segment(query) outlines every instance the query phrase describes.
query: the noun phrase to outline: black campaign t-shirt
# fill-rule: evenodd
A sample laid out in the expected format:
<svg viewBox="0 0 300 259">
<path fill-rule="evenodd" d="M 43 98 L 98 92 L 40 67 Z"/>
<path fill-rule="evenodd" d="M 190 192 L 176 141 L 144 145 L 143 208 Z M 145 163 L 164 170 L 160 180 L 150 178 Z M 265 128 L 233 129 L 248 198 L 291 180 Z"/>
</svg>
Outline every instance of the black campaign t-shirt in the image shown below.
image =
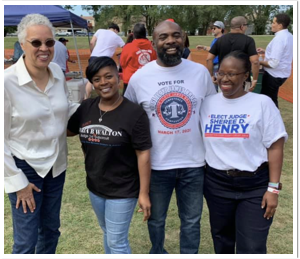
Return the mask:
<svg viewBox="0 0 300 259">
<path fill-rule="evenodd" d="M 104 114 L 102 110 L 102 122 L 99 124 L 100 113 L 98 105 L 100 97 L 93 99 L 88 99 L 84 101 L 70 119 L 68 123 L 68 128 L 71 132 L 79 134 L 80 139 L 85 157 L 85 163 L 87 187 L 94 194 L 102 197 L 111 199 L 118 198 L 131 198 L 138 197 L 139 191 L 139 178 L 137 160 L 135 150 L 149 150 L 152 146 L 148 118 L 145 112 L 139 105 L 135 104 L 124 98 L 121 104 L 115 109 Z"/>
<path fill-rule="evenodd" d="M 239 33 L 229 33 L 219 38 L 211 48 L 209 52 L 213 54 L 214 55 L 219 57 L 219 65 L 225 56 L 231 52 L 236 50 L 240 50 L 249 55 L 249 57 L 257 54 L 255 43 L 254 39 L 246 35 Z"/>
</svg>

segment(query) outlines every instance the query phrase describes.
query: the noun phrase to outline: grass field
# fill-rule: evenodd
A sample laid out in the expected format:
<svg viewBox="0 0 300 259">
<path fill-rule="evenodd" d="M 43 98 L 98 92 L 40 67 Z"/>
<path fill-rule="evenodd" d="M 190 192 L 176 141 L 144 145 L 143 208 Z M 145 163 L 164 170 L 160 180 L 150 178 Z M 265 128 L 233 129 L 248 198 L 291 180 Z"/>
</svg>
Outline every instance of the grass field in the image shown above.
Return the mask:
<svg viewBox="0 0 300 259">
<path fill-rule="evenodd" d="M 104 253 L 101 231 L 89 201 L 87 189 L 85 183 L 85 175 L 83 157 L 78 137 L 68 138 L 69 156 L 69 164 L 62 203 L 61 220 L 61 235 L 56 253 L 63 254 L 99 254 Z M 285 146 L 283 171 L 281 180 L 284 187 L 280 194 L 279 204 L 270 233 L 268 241 L 268 253 L 273 254 L 292 254 L 297 252 L 293 250 L 293 104 L 279 98 L 279 104 L 281 112 L 287 131 L 289 135 L 289 139 Z M 142 214 L 135 212 L 133 218 L 130 230 L 130 241 L 133 254 L 148 254 L 150 247 L 150 243 L 148 235 L 147 224 L 142 221 Z M 179 253 L 179 222 L 175 197 L 173 197 L 169 208 L 166 226 L 166 236 L 165 247 L 169 253 L 175 254 Z M 201 243 L 199 251 L 200 254 L 214 254 L 206 204 L 204 204 L 201 225 Z M 4 253 L 7 254 L 11 253 L 13 243 L 10 204 L 7 195 L 4 195 Z M 190 48 L 195 48 L 197 44 L 205 45 L 209 45 L 213 38 L 210 36 L 190 36 Z M 274 36 L 253 36 L 256 42 L 256 46 L 265 48 Z M 88 42 L 87 37 L 77 37 L 77 44 L 79 49 L 88 49 Z M 4 44 L 5 49 L 12 49 L 13 45 L 17 38 L 13 37 L 5 37 Z M 68 37 L 69 41 L 66 46 L 70 49 L 74 49 L 74 45 L 73 38 Z"/>
<path fill-rule="evenodd" d="M 189 36 L 190 46 L 190 48 L 194 48 L 198 45 L 204 45 L 209 46 L 212 40 L 213 40 L 213 36 Z M 252 36 L 256 42 L 256 46 L 259 47 L 265 48 L 274 36 L 264 35 L 260 36 Z M 76 37 L 76 40 L 78 49 L 89 49 L 88 38 L 89 37 Z M 17 40 L 17 37 L 5 37 L 4 40 L 4 48 L 7 49 L 13 49 L 14 44 Z M 70 41 L 67 44 L 68 49 L 75 49 L 74 41 L 73 37 L 64 37 Z M 126 43 L 126 37 L 123 37 L 123 39 Z M 150 41 L 153 38 L 149 37 Z M 57 39 L 60 37 L 56 37 Z"/>
<path fill-rule="evenodd" d="M 85 175 L 82 151 L 77 137 L 68 138 L 69 156 L 69 164 L 62 203 L 61 218 L 61 235 L 56 253 L 63 254 L 99 254 L 104 253 L 101 231 L 89 201 L 87 189 L 85 183 Z M 279 204 L 270 233 L 268 241 L 268 253 L 273 254 L 293 254 L 293 104 L 280 99 L 279 104 L 289 138 L 285 146 L 283 171 L 281 180 L 284 187 L 280 194 Z M 133 254 L 148 254 L 150 247 L 150 242 L 148 236 L 147 224 L 142 221 L 142 214 L 135 212 L 133 218 L 130 230 L 130 241 Z M 179 221 L 177 211 L 176 200 L 173 195 L 169 209 L 166 225 L 166 236 L 165 247 L 169 253 L 175 254 L 179 253 Z M 206 204 L 204 204 L 201 225 L 201 243 L 199 251 L 200 254 L 214 254 L 210 233 L 210 229 Z M 4 210 L 4 253 L 7 254 L 11 253 L 13 243 L 10 204 L 7 195 L 5 195 Z"/>
</svg>

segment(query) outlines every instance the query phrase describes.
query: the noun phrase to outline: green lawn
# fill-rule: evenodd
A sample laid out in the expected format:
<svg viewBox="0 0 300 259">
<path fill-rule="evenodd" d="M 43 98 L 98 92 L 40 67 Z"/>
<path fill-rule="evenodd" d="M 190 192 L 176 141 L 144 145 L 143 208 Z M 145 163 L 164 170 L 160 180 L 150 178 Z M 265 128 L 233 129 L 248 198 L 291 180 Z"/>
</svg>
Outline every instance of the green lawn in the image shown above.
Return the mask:
<svg viewBox="0 0 300 259">
<path fill-rule="evenodd" d="M 99 254 L 104 252 L 103 248 L 102 235 L 88 197 L 88 192 L 85 183 L 85 177 L 83 157 L 78 137 L 68 138 L 69 156 L 69 164 L 62 203 L 61 220 L 61 235 L 56 253 L 63 254 Z M 279 106 L 289 135 L 289 139 L 285 146 L 283 171 L 281 180 L 284 187 L 280 194 L 279 204 L 270 233 L 268 241 L 268 253 L 273 254 L 293 254 L 293 238 L 293 208 L 293 189 L 293 104 L 279 98 Z M 150 243 L 148 235 L 147 224 L 142 221 L 142 214 L 135 212 L 133 218 L 130 230 L 130 241 L 133 254 L 148 254 L 150 247 Z M 166 226 L 166 237 L 165 246 L 169 253 L 175 254 L 179 253 L 179 222 L 175 197 L 174 194 L 169 208 Z M 210 229 L 206 204 L 204 204 L 201 225 L 201 243 L 199 251 L 200 254 L 214 254 L 210 233 Z M 11 253 L 12 243 L 13 245 L 10 205 L 7 195 L 4 195 L 4 254 Z"/>
<path fill-rule="evenodd" d="M 204 45 L 209 46 L 212 40 L 213 40 L 213 36 L 189 36 L 190 46 L 190 48 L 194 48 L 198 45 Z M 252 36 L 256 42 L 256 46 L 259 47 L 265 48 L 274 36 L 263 35 L 261 36 Z M 76 41 L 77 43 L 78 49 L 88 49 L 89 47 L 88 41 L 88 37 L 76 37 Z M 7 49 L 13 49 L 14 44 L 17 40 L 17 37 L 5 37 L 4 40 L 4 48 Z M 68 49 L 75 49 L 74 41 L 73 37 L 64 37 L 70 41 L 67 44 Z M 123 37 L 123 39 L 126 43 L 126 37 Z M 153 39 L 150 36 L 149 39 Z M 56 37 L 57 39 L 60 37 Z"/>
</svg>

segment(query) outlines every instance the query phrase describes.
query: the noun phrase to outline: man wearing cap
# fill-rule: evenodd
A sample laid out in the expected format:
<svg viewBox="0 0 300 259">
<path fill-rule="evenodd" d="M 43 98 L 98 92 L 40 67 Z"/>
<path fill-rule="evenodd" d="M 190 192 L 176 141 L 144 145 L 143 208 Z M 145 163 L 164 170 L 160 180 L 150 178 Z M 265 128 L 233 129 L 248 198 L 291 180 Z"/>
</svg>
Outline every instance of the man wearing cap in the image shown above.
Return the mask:
<svg viewBox="0 0 300 259">
<path fill-rule="evenodd" d="M 248 26 L 246 18 L 242 16 L 237 16 L 232 19 L 230 23 L 231 29 L 229 33 L 218 39 L 214 45 L 211 48 L 207 57 L 207 67 L 212 77 L 212 79 L 216 84 L 216 79 L 213 73 L 213 61 L 216 56 L 218 56 L 220 64 L 225 56 L 231 52 L 236 50 L 240 50 L 248 54 L 250 61 L 252 65 L 252 73 L 253 79 L 251 83 L 250 82 L 245 90 L 249 91 L 253 91 L 257 82 L 258 77 L 259 73 L 259 58 L 256 50 L 255 41 L 250 37 L 245 34 Z"/>
<path fill-rule="evenodd" d="M 63 38 L 59 38 L 60 43 L 61 41 L 66 47 L 66 43 L 69 41 L 67 39 Z M 67 49 L 68 56 L 68 60 L 67 61 L 72 63 L 76 63 L 76 61 L 75 60 L 71 60 L 70 58 L 70 54 L 68 50 Z M 68 67 L 66 63 L 67 69 L 68 72 Z"/>
<path fill-rule="evenodd" d="M 69 58 L 68 53 L 66 46 L 61 42 L 57 40 L 55 40 L 54 51 L 54 55 L 52 61 L 53 62 L 59 65 L 65 75 L 66 72 L 66 65 L 68 58 Z"/>
<path fill-rule="evenodd" d="M 210 51 L 211 47 L 214 45 L 218 38 L 222 37 L 225 29 L 224 23 L 220 21 L 215 21 L 213 25 L 212 31 L 213 31 L 212 33 L 215 38 L 213 40 L 210 45 L 210 47 L 202 45 L 198 45 L 196 48 L 199 50 L 203 50 Z M 216 56 L 213 60 L 213 74 L 214 74 L 218 71 L 219 61 L 218 56 Z M 215 84 L 216 91 L 218 92 L 218 86 L 219 85 Z"/>
<path fill-rule="evenodd" d="M 66 71 L 64 72 L 68 73 L 70 71 L 68 67 L 68 62 L 75 63 L 77 62 L 75 60 L 71 60 L 69 50 L 68 52 L 68 48 L 67 50 L 68 58 L 66 62 Z M 66 46 L 66 44 L 68 41 L 67 39 L 63 38 L 59 38 L 58 42 L 59 41 Z M 66 80 L 70 80 L 73 78 L 67 77 L 66 76 Z"/>
</svg>

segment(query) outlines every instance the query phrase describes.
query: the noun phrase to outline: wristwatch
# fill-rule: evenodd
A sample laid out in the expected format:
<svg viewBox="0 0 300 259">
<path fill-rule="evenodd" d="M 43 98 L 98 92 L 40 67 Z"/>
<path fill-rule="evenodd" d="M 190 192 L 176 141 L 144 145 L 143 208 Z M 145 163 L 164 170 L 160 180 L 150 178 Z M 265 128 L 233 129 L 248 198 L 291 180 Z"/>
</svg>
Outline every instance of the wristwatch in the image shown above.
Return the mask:
<svg viewBox="0 0 300 259">
<path fill-rule="evenodd" d="M 282 190 L 282 183 L 279 182 L 275 183 L 269 182 L 268 187 L 274 188 L 278 190 Z"/>
</svg>

